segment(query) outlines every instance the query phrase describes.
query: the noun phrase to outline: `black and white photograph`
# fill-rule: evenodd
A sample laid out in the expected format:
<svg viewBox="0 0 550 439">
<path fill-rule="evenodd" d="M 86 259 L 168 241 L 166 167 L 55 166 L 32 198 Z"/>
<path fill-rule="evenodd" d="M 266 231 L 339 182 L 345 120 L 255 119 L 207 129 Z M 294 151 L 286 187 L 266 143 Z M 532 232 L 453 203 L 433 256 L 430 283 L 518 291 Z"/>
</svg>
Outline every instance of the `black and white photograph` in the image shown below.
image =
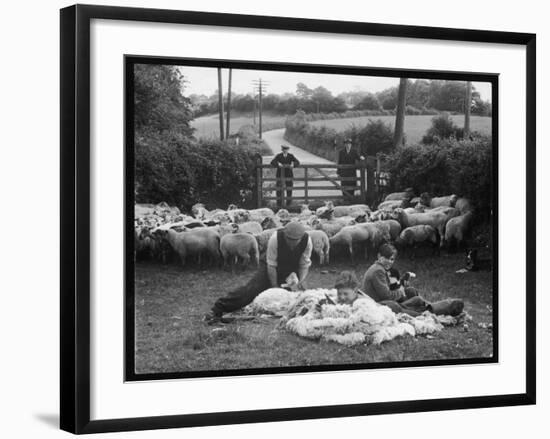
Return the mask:
<svg viewBox="0 0 550 439">
<path fill-rule="evenodd" d="M 479 363 L 498 361 L 497 192 L 498 77 L 491 74 L 344 68 L 190 59 L 166 59 L 126 56 L 126 73 L 126 380 L 134 380 Z"/>
</svg>

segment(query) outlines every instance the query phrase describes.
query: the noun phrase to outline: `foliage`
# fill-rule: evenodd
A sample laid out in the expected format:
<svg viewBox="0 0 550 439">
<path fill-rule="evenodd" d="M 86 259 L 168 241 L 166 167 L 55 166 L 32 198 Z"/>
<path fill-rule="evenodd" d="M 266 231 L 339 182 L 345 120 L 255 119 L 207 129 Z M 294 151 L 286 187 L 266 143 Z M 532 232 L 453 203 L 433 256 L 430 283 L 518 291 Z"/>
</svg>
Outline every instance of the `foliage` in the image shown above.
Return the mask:
<svg viewBox="0 0 550 439">
<path fill-rule="evenodd" d="M 190 99 L 183 96 L 184 78 L 176 67 L 172 66 L 162 65 L 136 64 L 134 68 L 134 102 L 135 128 L 137 132 L 160 132 L 168 130 L 183 136 L 191 136 L 194 132 L 189 123 L 193 117 Z"/>
<path fill-rule="evenodd" d="M 446 139 L 451 138 L 462 139 L 464 135 L 464 129 L 456 125 L 450 117 L 448 113 L 444 113 L 439 116 L 432 118 L 432 125 L 426 132 L 422 139 L 422 143 L 427 144 L 436 142 L 440 139 Z"/>
<path fill-rule="evenodd" d="M 359 102 L 354 106 L 354 109 L 361 110 L 380 110 L 381 108 L 380 102 L 379 102 L 378 98 L 374 95 L 369 93 Z"/>
<path fill-rule="evenodd" d="M 397 149 L 385 157 L 385 168 L 391 175 L 390 187 L 392 191 L 412 186 L 417 194 L 428 192 L 434 196 L 455 194 L 470 199 L 477 210 L 487 218 L 491 210 L 493 185 L 492 178 L 492 142 L 490 136 L 478 136 L 471 140 L 441 139 L 436 143 L 424 145 L 420 144 Z"/>
<path fill-rule="evenodd" d="M 343 139 L 347 137 L 351 137 L 355 147 L 364 155 L 373 155 L 381 151 L 389 152 L 393 146 L 393 131 L 391 126 L 379 120 L 369 121 L 363 126 L 353 125 L 349 128 L 343 131 L 339 131 L 323 126 L 313 126 L 308 124 L 307 115 L 302 112 L 298 112 L 295 116 L 287 118 L 285 134 L 285 139 L 296 146 L 333 161 L 337 159 L 337 148 L 343 144 Z"/>
<path fill-rule="evenodd" d="M 136 202 L 157 203 L 162 201 L 186 209 L 196 202 L 202 202 L 214 205 L 226 205 L 231 202 L 245 204 L 252 196 L 254 168 L 263 144 L 254 134 L 244 136 L 238 147 L 232 141 L 224 142 L 213 140 L 195 140 L 189 123 L 192 117 L 191 104 L 190 100 L 182 95 L 184 80 L 178 69 L 172 66 L 136 65 L 134 78 L 135 86 L 135 132 L 134 137 L 135 159 L 135 184 Z"/>
<path fill-rule="evenodd" d="M 239 146 L 226 142 L 210 140 L 171 139 L 165 136 L 149 137 L 136 140 L 136 180 L 139 184 L 136 197 L 137 202 L 157 203 L 163 201 L 187 210 L 195 203 L 202 202 L 210 206 L 224 206 L 230 203 L 245 205 L 251 201 L 255 183 L 254 178 L 256 161 L 260 155 L 260 148 L 252 143 L 247 145 L 243 141 Z"/>
</svg>

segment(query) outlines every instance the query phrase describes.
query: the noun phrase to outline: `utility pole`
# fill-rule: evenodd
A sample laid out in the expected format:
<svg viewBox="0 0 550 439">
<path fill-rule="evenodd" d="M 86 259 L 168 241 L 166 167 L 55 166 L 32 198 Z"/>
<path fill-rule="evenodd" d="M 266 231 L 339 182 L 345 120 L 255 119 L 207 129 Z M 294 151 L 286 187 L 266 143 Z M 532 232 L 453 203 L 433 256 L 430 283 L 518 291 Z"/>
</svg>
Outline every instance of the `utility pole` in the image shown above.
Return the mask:
<svg viewBox="0 0 550 439">
<path fill-rule="evenodd" d="M 262 97 L 263 95 L 266 91 L 266 87 L 268 83 L 260 78 L 259 80 L 254 80 L 253 82 L 254 92 L 258 91 L 259 101 L 259 137 L 261 140 L 262 136 Z"/>
<path fill-rule="evenodd" d="M 224 111 L 223 104 L 223 96 L 222 81 L 222 77 L 221 68 L 218 68 L 218 87 L 219 109 L 219 113 L 220 135 L 220 140 L 224 141 L 224 126 L 223 115 Z"/>
<path fill-rule="evenodd" d="M 400 81 L 398 91 L 398 99 L 396 111 L 396 116 L 394 132 L 394 147 L 397 148 L 403 146 L 404 132 L 404 124 L 406 104 L 406 98 L 407 78 L 400 78 Z"/>
<path fill-rule="evenodd" d="M 227 112 L 226 133 L 226 138 L 229 139 L 230 133 L 230 123 L 231 101 L 231 96 L 232 74 L 232 68 L 229 68 L 228 85 L 228 91 Z"/>
</svg>

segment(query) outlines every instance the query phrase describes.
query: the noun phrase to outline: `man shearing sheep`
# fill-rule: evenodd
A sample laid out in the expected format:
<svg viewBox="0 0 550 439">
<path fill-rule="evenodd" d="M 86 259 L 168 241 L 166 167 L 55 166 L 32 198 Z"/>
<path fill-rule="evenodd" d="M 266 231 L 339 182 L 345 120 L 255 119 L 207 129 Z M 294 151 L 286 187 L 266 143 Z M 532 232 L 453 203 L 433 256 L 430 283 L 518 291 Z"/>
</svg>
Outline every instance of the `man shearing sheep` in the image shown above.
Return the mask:
<svg viewBox="0 0 550 439">
<path fill-rule="evenodd" d="M 311 263 L 312 242 L 303 225 L 296 222 L 290 222 L 284 227 L 272 235 L 268 242 L 266 254 L 262 257 L 258 270 L 248 283 L 230 292 L 225 296 L 218 299 L 210 311 L 204 316 L 204 320 L 210 324 L 220 322 L 224 313 L 232 312 L 242 308 L 252 302 L 256 296 L 267 289 L 281 287 L 291 273 L 297 273 L 300 288 L 304 288 L 304 282 L 308 274 Z"/>
</svg>

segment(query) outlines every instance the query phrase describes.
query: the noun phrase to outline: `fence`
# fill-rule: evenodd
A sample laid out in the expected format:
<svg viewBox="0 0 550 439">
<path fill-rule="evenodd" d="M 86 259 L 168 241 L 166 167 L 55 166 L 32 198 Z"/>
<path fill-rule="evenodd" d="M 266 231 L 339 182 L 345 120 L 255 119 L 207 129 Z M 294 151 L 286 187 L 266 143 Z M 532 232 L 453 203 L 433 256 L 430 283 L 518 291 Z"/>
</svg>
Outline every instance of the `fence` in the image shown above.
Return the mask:
<svg viewBox="0 0 550 439">
<path fill-rule="evenodd" d="M 336 200 L 369 202 L 375 199 L 374 169 L 366 164 L 350 165 L 322 164 L 304 164 L 294 167 L 285 165 L 278 169 L 292 169 L 294 176 L 290 178 L 275 177 L 275 168 L 268 164 L 257 164 L 256 169 L 257 206 L 262 206 L 267 201 L 275 200 L 279 206 L 284 206 L 296 201 L 301 201 L 308 203 L 313 200 Z M 337 175 L 339 169 L 356 169 L 356 177 L 341 177 Z"/>
</svg>

